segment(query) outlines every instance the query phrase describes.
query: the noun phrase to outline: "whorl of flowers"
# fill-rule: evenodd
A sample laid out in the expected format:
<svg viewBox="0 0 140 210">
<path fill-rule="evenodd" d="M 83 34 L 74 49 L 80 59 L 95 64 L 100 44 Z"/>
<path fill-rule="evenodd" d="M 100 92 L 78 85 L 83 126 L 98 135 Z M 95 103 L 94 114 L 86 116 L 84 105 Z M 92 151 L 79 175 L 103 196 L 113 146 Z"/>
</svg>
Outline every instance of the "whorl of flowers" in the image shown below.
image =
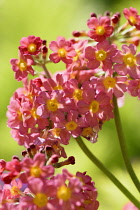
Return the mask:
<svg viewBox="0 0 140 210">
<path fill-rule="evenodd" d="M 87 174 L 78 172 L 74 176 L 64 168 L 62 174 L 54 175 L 54 169 L 69 164 L 74 164 L 74 157 L 68 158 L 62 145 L 68 145 L 71 137 L 76 138 L 81 136 L 93 143 L 97 141 L 99 131 L 104 123 L 114 117 L 113 114 L 113 97 L 123 100 L 124 93 L 127 92 L 131 95 L 140 97 L 140 53 L 136 53 L 136 47 L 139 43 L 140 17 L 135 8 L 124 9 L 124 14 L 127 20 L 127 24 L 120 26 L 120 14 L 116 13 L 112 15 L 108 14 L 99 17 L 93 12 L 87 23 L 89 31 L 73 31 L 73 38 L 67 40 L 63 37 L 59 36 L 56 41 L 51 41 L 47 48 L 47 42 L 39 37 L 32 36 L 24 37 L 20 40 L 18 59 L 11 59 L 12 70 L 15 72 L 15 79 L 23 82 L 23 87 L 17 89 L 11 98 L 7 113 L 8 121 L 8 125 L 11 129 L 12 137 L 17 141 L 19 145 L 23 145 L 28 149 L 22 152 L 23 158 L 21 161 L 17 156 L 8 162 L 1 160 L 0 165 L 1 178 L 4 184 L 0 191 L 1 198 L 0 209 L 20 210 L 32 209 L 36 210 L 40 209 L 53 210 L 58 209 L 63 210 L 98 209 L 97 192 L 91 179 Z M 52 75 L 46 67 L 50 61 L 55 64 L 61 61 L 65 64 L 65 70 Z M 45 72 L 38 73 L 34 68 L 39 65 Z M 123 42 L 122 49 L 119 49 L 115 41 Z M 65 161 L 59 162 L 60 157 L 67 158 Z M 28 77 L 29 73 L 36 78 L 30 79 Z M 53 51 L 49 55 L 49 50 Z"/>
</svg>

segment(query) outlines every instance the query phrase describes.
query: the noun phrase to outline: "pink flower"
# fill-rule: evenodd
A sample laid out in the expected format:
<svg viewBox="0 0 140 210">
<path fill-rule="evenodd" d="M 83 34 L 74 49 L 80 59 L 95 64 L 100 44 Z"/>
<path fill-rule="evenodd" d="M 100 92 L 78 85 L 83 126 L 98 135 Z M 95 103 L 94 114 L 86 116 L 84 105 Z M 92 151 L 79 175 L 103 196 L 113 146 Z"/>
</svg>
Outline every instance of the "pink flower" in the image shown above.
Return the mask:
<svg viewBox="0 0 140 210">
<path fill-rule="evenodd" d="M 64 129 L 62 135 L 69 139 L 70 139 L 71 134 L 74 138 L 75 138 L 79 136 L 80 136 L 81 132 L 81 127 L 84 127 L 85 124 L 83 119 L 81 118 L 79 118 L 78 114 L 79 114 L 78 112 L 74 110 L 70 110 L 67 115 L 67 119 L 65 119 L 65 117 L 61 115 L 58 116 L 57 122 L 54 123 L 55 127 L 61 128 L 65 128 L 65 131 Z"/>
<path fill-rule="evenodd" d="M 42 39 L 41 41 L 40 37 L 36 37 L 31 35 L 32 36 L 24 37 L 20 40 L 20 44 L 19 49 L 21 53 L 21 54 L 36 55 L 40 53 L 41 51 Z"/>
<path fill-rule="evenodd" d="M 118 74 L 123 76 L 127 74 L 129 74 L 132 78 L 136 79 L 140 78 L 140 54 L 139 52 L 136 56 L 136 46 L 133 44 L 128 45 L 130 46 L 124 45 L 122 45 L 122 52 L 120 51 L 118 51 L 116 55 L 112 58 L 113 62 L 118 63 L 114 65 L 114 69 Z"/>
<path fill-rule="evenodd" d="M 75 41 L 71 40 L 72 45 L 75 50 L 76 54 L 73 58 L 73 62 L 72 63 L 67 65 L 67 71 L 70 72 L 74 71 L 75 70 L 83 68 L 83 70 L 85 65 L 86 67 L 86 62 L 84 54 L 85 47 L 87 46 L 88 41 L 86 40 L 81 40 L 77 41 L 77 40 Z"/>
<path fill-rule="evenodd" d="M 20 189 L 22 188 L 22 182 L 19 180 L 14 180 L 16 179 L 12 180 L 10 184 L 6 185 L 4 185 L 4 189 L 9 189 L 10 191 L 10 193 L 7 198 L 10 199 L 15 199 L 20 197 L 21 193 L 22 193 Z"/>
<path fill-rule="evenodd" d="M 68 78 L 66 78 L 61 74 L 58 73 L 58 75 L 57 73 L 54 79 L 50 78 L 46 79 L 43 83 L 44 88 L 48 91 L 59 90 L 63 90 L 64 89 L 64 85 L 65 81 L 67 81 Z"/>
<path fill-rule="evenodd" d="M 140 98 L 140 79 L 136 79 L 134 80 L 129 80 L 128 87 L 128 92 L 131 94 L 129 95 L 136 97 L 137 95 L 139 100 Z"/>
<path fill-rule="evenodd" d="M 75 108 L 73 100 L 69 98 L 65 98 L 62 90 L 54 90 L 53 92 L 49 93 L 45 92 L 41 92 L 39 95 L 37 99 L 39 104 L 41 104 L 37 109 L 37 113 L 40 117 L 47 118 L 45 117 L 50 117 L 52 121 L 55 121 L 57 117 L 58 114 L 63 115 L 64 115 L 64 113 L 63 111 L 67 112 L 71 107 Z"/>
<path fill-rule="evenodd" d="M 9 104 L 7 113 L 8 121 L 7 123 L 10 128 L 14 129 L 18 129 L 21 134 L 25 134 L 26 133 L 28 129 L 27 127 L 25 128 L 23 124 L 23 114 L 21 110 L 22 106 L 21 108 L 21 104 L 20 101 L 12 99 L 11 98 L 10 106 Z"/>
<path fill-rule="evenodd" d="M 2 180 L 5 181 L 3 182 L 7 184 L 11 183 L 12 180 L 20 174 L 22 168 L 19 160 L 15 159 L 12 159 L 12 161 L 6 162 L 6 165 L 5 170 L 10 171 L 7 173 L 3 173 L 2 176 Z"/>
<path fill-rule="evenodd" d="M 20 200 L 19 209 L 27 209 L 25 208 L 36 210 L 56 210 L 55 206 L 51 204 L 52 202 L 50 198 L 54 196 L 54 186 L 52 186 L 46 179 L 32 178 L 28 183 L 28 187 L 30 191 L 30 197 L 29 195 L 25 196 L 22 196 Z"/>
<path fill-rule="evenodd" d="M 106 16 L 103 16 L 99 18 L 99 19 L 95 17 L 91 17 L 88 21 L 87 24 L 90 29 L 93 29 L 88 32 L 89 37 L 93 39 L 98 42 L 102 42 L 103 41 L 112 34 L 114 29 L 113 30 L 113 26 L 111 26 L 111 22 L 110 18 Z"/>
<path fill-rule="evenodd" d="M 111 46 L 108 41 L 104 41 L 97 44 L 96 47 L 94 47 L 90 46 L 86 47 L 85 52 L 85 58 L 89 59 L 88 60 L 87 65 L 88 68 L 93 69 L 98 68 L 101 64 L 103 71 L 107 71 L 107 70 L 112 68 L 112 63 L 113 65 L 112 58 L 117 52 L 116 45 L 112 44 Z"/>
<path fill-rule="evenodd" d="M 18 59 L 11 59 L 10 62 L 12 66 L 13 71 L 15 72 L 15 79 L 17 79 L 19 81 L 23 80 L 29 73 L 33 75 L 34 75 L 34 71 L 32 67 L 32 66 L 34 63 L 34 62 L 31 56 L 30 55 L 26 55 L 26 56 L 22 54 L 20 54 L 20 58 Z"/>
<path fill-rule="evenodd" d="M 69 134 L 68 136 L 66 129 L 65 128 L 55 127 L 49 130 L 49 134 L 48 134 L 47 138 L 51 140 L 57 140 L 57 141 L 61 143 L 59 144 L 64 144 L 65 145 L 69 144 L 70 136 Z"/>
<path fill-rule="evenodd" d="M 23 172 L 20 176 L 20 178 L 24 183 L 27 182 L 27 179 L 36 178 L 43 178 L 41 177 L 47 178 L 53 175 L 54 174 L 54 170 L 53 166 L 49 165 L 51 166 L 45 166 L 46 162 L 46 159 L 44 154 L 38 153 L 34 156 L 34 158 L 33 159 L 25 157 L 21 163 L 22 167 L 22 170 L 24 170 L 24 174 Z"/>
<path fill-rule="evenodd" d="M 44 118 L 42 118 L 38 115 L 37 114 L 37 109 L 39 105 L 35 99 L 34 100 L 33 104 L 28 101 L 23 102 L 22 105 L 21 112 L 22 110 L 23 116 L 23 123 L 24 127 L 33 128 L 37 125 L 38 127 L 38 129 L 43 129 L 47 126 L 49 125 L 48 119 Z"/>
<path fill-rule="evenodd" d="M 106 120 L 109 118 L 110 114 L 111 111 L 112 113 L 112 109 L 110 106 L 110 97 L 105 94 L 104 92 L 100 92 L 99 94 L 95 95 L 94 89 L 90 88 L 85 91 L 83 98 L 83 100 L 79 101 L 77 105 L 78 107 L 79 113 L 84 114 L 85 116 L 85 121 L 93 127 L 97 126 L 99 124 L 99 120 Z"/>
<path fill-rule="evenodd" d="M 54 62 L 54 63 L 58 63 L 61 59 L 64 63 L 68 64 L 72 63 L 74 55 L 75 57 L 76 55 L 76 53 L 73 47 L 72 46 L 71 42 L 64 39 L 66 38 L 63 37 L 59 37 L 58 36 L 57 41 L 52 41 L 49 46 L 52 51 L 54 51 L 54 53 L 50 54 L 50 60 Z"/>
<path fill-rule="evenodd" d="M 123 11 L 125 17 L 128 21 L 130 25 L 135 26 L 139 31 L 140 29 L 140 15 L 138 15 L 138 12 L 135 8 L 131 7 L 129 9 L 125 8 Z"/>
<path fill-rule="evenodd" d="M 54 177 L 53 178 L 54 184 L 56 191 L 56 195 L 53 202 L 57 208 L 57 209 L 66 210 L 75 210 L 76 208 L 76 207 L 80 206 L 83 199 L 81 191 L 81 183 L 79 179 L 74 177 L 71 178 L 71 180 L 67 174 L 63 172 L 63 174 L 58 174 Z"/>
<path fill-rule="evenodd" d="M 101 92 L 103 92 L 101 91 L 106 92 L 106 93 L 112 100 L 113 94 L 118 98 L 118 97 L 122 97 L 127 90 L 127 84 L 126 86 L 127 78 L 126 76 L 116 76 L 114 77 L 107 75 L 105 77 L 103 76 L 97 79 L 96 82 L 96 89 L 97 93 Z M 92 82 L 95 86 L 95 80 L 94 78 L 92 79 L 91 77 L 91 84 Z"/>
<path fill-rule="evenodd" d="M 65 96 L 71 98 L 73 98 L 76 104 L 80 99 L 81 101 L 83 98 L 83 89 L 79 88 L 79 84 L 77 80 L 75 79 L 71 79 L 66 82 L 65 83 Z"/>
</svg>

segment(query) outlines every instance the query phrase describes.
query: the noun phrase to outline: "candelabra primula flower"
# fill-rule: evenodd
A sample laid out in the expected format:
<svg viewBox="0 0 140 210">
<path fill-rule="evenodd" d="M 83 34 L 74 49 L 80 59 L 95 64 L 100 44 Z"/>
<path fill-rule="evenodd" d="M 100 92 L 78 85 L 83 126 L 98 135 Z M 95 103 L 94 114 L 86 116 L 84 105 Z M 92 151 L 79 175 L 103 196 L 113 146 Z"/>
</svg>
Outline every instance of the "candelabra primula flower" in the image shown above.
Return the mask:
<svg viewBox="0 0 140 210">
<path fill-rule="evenodd" d="M 81 189 L 81 184 L 82 184 L 78 178 L 74 178 L 73 176 L 70 180 L 68 176 L 66 176 L 66 173 L 61 173 L 63 174 L 58 174 L 53 178 L 54 180 L 54 185 L 56 189 L 56 198 L 55 196 L 54 201 L 58 209 L 64 210 L 65 209 L 72 210 L 76 209 L 76 207 L 81 205 L 82 201 L 83 201 Z M 66 183 L 67 181 L 67 185 Z"/>
<path fill-rule="evenodd" d="M 56 63 L 60 62 L 61 59 L 64 63 L 68 64 L 72 63 L 74 55 L 75 57 L 76 55 L 76 53 L 74 48 L 73 47 L 71 42 L 66 40 L 64 37 L 59 37 L 58 36 L 57 41 L 52 41 L 49 46 L 52 51 L 54 51 L 54 53 L 50 54 L 50 56 L 49 57 L 52 62 Z"/>
<path fill-rule="evenodd" d="M 66 136 L 66 139 L 71 137 L 72 135 L 75 138 L 79 136 L 80 136 L 81 132 L 81 128 L 85 126 L 84 118 L 80 118 L 78 115 L 80 114 L 78 112 L 74 110 L 70 110 L 67 115 L 67 119 L 66 120 L 64 115 L 59 115 L 57 120 L 58 121 L 54 123 L 55 127 L 61 128 L 65 128 L 65 130 L 63 130 L 63 134 L 62 135 Z"/>
<path fill-rule="evenodd" d="M 136 29 L 140 30 L 140 15 L 138 15 L 138 12 L 135 8 L 131 7 L 128 9 L 129 8 L 125 8 L 123 11 L 125 17 L 128 21 L 131 26 L 135 26 L 136 28 Z"/>
<path fill-rule="evenodd" d="M 54 79 L 50 78 L 47 78 L 43 83 L 43 85 L 46 91 L 60 90 L 64 90 L 65 89 L 65 85 L 64 87 L 66 81 L 69 79 L 68 76 L 68 75 L 63 76 L 65 75 L 58 73 L 52 78 Z"/>
<path fill-rule="evenodd" d="M 42 43 L 44 42 L 39 38 L 41 37 L 29 36 L 28 37 L 24 37 L 20 40 L 20 44 L 19 49 L 21 53 L 21 54 L 32 55 L 36 55 L 40 53 L 41 51 Z"/>
<path fill-rule="evenodd" d="M 114 30 L 113 26 L 111 26 L 111 21 L 109 17 L 107 16 L 101 16 L 100 18 L 92 17 L 88 20 L 87 24 L 90 29 L 93 29 L 89 31 L 88 32 L 89 37 L 93 39 L 98 42 L 102 42 L 103 41 L 112 34 Z"/>
<path fill-rule="evenodd" d="M 21 163 L 22 167 L 23 172 L 24 171 L 20 176 L 20 180 L 21 178 L 22 182 L 26 183 L 27 181 L 27 179 L 38 178 L 46 177 L 47 178 L 53 175 L 54 174 L 54 170 L 53 166 L 49 165 L 45 166 L 46 160 L 47 162 L 45 155 L 46 154 L 37 153 L 34 157 L 33 159 L 26 157 L 25 157 Z"/>
<path fill-rule="evenodd" d="M 65 96 L 71 98 L 73 98 L 75 102 L 79 102 L 78 101 L 83 99 L 82 94 L 83 96 L 83 89 L 79 88 L 79 82 L 75 79 L 71 79 L 66 82 L 65 83 Z"/>
<path fill-rule="evenodd" d="M 139 100 L 140 98 L 140 79 L 136 79 L 134 80 L 129 80 L 128 83 L 128 92 L 131 94 L 129 95 L 136 97 L 137 95 Z"/>
<path fill-rule="evenodd" d="M 85 121 L 93 127 L 97 126 L 99 124 L 99 120 L 106 120 L 108 119 L 107 115 L 108 117 L 112 111 L 111 107 L 109 106 L 110 104 L 110 97 L 105 94 L 107 93 L 101 92 L 99 94 L 95 95 L 95 92 L 93 88 L 86 90 L 84 93 L 83 100 L 80 100 L 77 104 L 79 112 L 80 113 L 85 115 Z"/>
<path fill-rule="evenodd" d="M 28 101 L 23 102 L 22 105 L 21 112 L 22 110 L 23 118 L 23 125 L 24 127 L 33 128 L 36 126 L 38 126 L 38 129 L 45 129 L 45 127 L 49 125 L 49 122 L 47 118 L 42 118 L 38 115 L 37 114 L 37 109 L 39 105 L 36 101 L 35 99 L 33 104 Z"/>
<path fill-rule="evenodd" d="M 67 65 L 67 72 L 71 72 L 78 69 L 82 69 L 83 67 L 83 70 L 86 66 L 86 60 L 84 54 L 85 47 L 86 47 L 88 42 L 87 40 L 83 40 L 75 41 L 74 44 L 72 39 L 71 43 L 72 41 L 72 45 L 75 50 L 76 54 L 73 58 L 73 62 L 72 63 Z"/>
<path fill-rule="evenodd" d="M 136 46 L 133 44 L 128 45 L 130 46 L 124 45 L 122 45 L 122 51 L 118 51 L 116 55 L 112 58 L 113 62 L 118 63 L 114 65 L 114 69 L 119 75 L 123 76 L 129 74 L 132 78 L 136 79 L 140 78 L 140 54 L 139 52 L 136 56 Z"/>
<path fill-rule="evenodd" d="M 85 58 L 89 59 L 88 60 L 87 65 L 87 67 L 91 69 L 95 69 L 99 67 L 101 64 L 103 71 L 107 71 L 107 70 L 112 68 L 112 63 L 113 63 L 111 58 L 117 53 L 117 49 L 116 45 L 112 44 L 111 45 L 108 41 L 105 41 L 98 43 L 95 47 L 91 46 L 86 47 L 85 50 Z"/>
<path fill-rule="evenodd" d="M 7 199 L 15 199 L 19 200 L 17 199 L 21 196 L 22 192 L 21 190 L 22 186 L 22 183 L 20 179 L 13 179 L 10 184 L 5 184 L 3 188 L 4 190 L 6 190 L 4 189 L 9 190 L 9 195 L 7 195 Z"/>
<path fill-rule="evenodd" d="M 96 91 L 97 93 L 101 92 L 105 92 L 112 100 L 113 94 L 117 97 L 117 98 L 122 97 L 127 90 L 127 85 L 126 85 L 128 78 L 125 76 L 115 76 L 115 77 L 108 75 L 103 76 L 98 78 L 94 78 L 96 77 L 91 78 L 91 83 L 96 84 Z"/>
<path fill-rule="evenodd" d="M 74 104 L 74 103 L 71 99 L 62 97 L 64 96 L 63 91 L 59 90 L 54 90 L 54 91 L 49 94 L 50 93 L 45 92 L 41 92 L 38 97 L 37 100 L 41 105 L 37 108 L 37 115 L 44 118 L 49 117 L 50 117 L 51 120 L 55 120 L 56 119 L 58 114 L 64 115 L 63 114 L 64 111 L 68 111 Z"/>
<path fill-rule="evenodd" d="M 3 173 L 1 177 L 3 182 L 7 184 L 11 183 L 12 180 L 17 177 L 20 173 L 22 168 L 19 160 L 15 159 L 12 159 L 12 161 L 6 162 L 6 165 L 5 170 L 10 171 L 7 173 Z"/>
<path fill-rule="evenodd" d="M 49 184 L 49 183 L 46 179 L 34 178 L 28 182 L 29 189 L 32 196 L 22 196 L 20 200 L 19 209 L 26 209 L 26 208 L 30 209 L 39 210 L 51 210 L 56 209 L 54 205 L 51 204 L 51 199 L 48 198 L 54 195 L 53 191 L 54 193 L 54 186 Z"/>
<path fill-rule="evenodd" d="M 34 61 L 30 55 L 26 55 L 20 54 L 19 59 L 11 59 L 10 62 L 12 66 L 12 69 L 15 73 L 15 80 L 16 78 L 19 82 L 20 81 L 27 77 L 29 73 L 34 76 L 34 68 L 33 70 L 32 66 L 34 63 Z"/>
</svg>

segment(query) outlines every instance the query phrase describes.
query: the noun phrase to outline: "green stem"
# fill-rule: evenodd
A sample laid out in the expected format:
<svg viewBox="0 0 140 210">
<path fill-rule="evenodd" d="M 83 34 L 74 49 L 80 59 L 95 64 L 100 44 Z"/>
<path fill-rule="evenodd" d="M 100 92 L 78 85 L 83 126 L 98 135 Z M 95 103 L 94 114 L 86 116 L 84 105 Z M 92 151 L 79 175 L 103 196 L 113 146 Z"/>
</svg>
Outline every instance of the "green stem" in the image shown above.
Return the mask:
<svg viewBox="0 0 140 210">
<path fill-rule="evenodd" d="M 45 64 L 42 64 L 41 66 L 46 74 L 47 78 L 51 78 L 51 76 L 48 70 L 49 69 L 47 69 Z"/>
<path fill-rule="evenodd" d="M 118 107 L 116 98 L 114 95 L 113 99 L 114 107 L 114 118 L 117 132 L 119 141 L 122 154 L 125 164 L 125 165 L 130 176 L 138 191 L 140 192 L 140 183 L 134 171 L 130 162 L 126 147 L 125 141 L 122 128 L 121 123 Z"/>
<path fill-rule="evenodd" d="M 107 176 L 120 190 L 139 210 L 140 208 L 140 202 L 128 191 L 112 173 L 97 159 L 90 151 L 84 143 L 81 137 L 77 137 L 76 139 L 78 144 L 83 151 L 92 162 Z"/>
</svg>

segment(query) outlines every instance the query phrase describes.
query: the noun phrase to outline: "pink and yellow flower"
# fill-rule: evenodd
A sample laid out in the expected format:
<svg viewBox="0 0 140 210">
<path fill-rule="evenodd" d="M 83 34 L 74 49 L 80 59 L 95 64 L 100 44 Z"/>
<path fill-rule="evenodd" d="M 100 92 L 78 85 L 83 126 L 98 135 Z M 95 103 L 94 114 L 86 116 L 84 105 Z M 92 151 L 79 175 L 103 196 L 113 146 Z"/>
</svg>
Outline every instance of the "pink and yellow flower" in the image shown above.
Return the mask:
<svg viewBox="0 0 140 210">
<path fill-rule="evenodd" d="M 122 45 L 122 51 L 118 51 L 116 55 L 112 58 L 113 62 L 118 63 L 114 65 L 114 69 L 119 75 L 124 76 L 128 74 L 133 78 L 136 79 L 140 78 L 140 54 L 139 52 L 136 56 L 136 46 L 133 44 L 128 45 L 130 46 L 124 45 Z"/>
<path fill-rule="evenodd" d="M 60 61 L 61 59 L 64 63 L 68 64 L 72 63 L 74 55 L 75 57 L 76 55 L 75 49 L 72 46 L 71 42 L 66 40 L 64 37 L 59 37 L 58 36 L 57 41 L 52 41 L 49 46 L 52 51 L 53 51 L 55 52 L 49 55 L 51 56 L 49 56 L 51 61 L 55 63 L 61 62 Z"/>
<path fill-rule="evenodd" d="M 140 15 L 138 15 L 138 12 L 135 8 L 131 7 L 128 9 L 129 8 L 125 8 L 123 11 L 125 17 L 128 21 L 131 26 L 135 26 L 139 31 L 140 29 Z"/>
<path fill-rule="evenodd" d="M 99 18 L 93 17 L 92 17 L 88 20 L 87 24 L 90 29 L 93 29 L 89 31 L 88 32 L 89 37 L 93 39 L 98 42 L 102 42 L 103 41 L 112 34 L 114 29 L 112 25 L 111 27 L 111 22 L 110 18 L 106 16 L 103 16 Z"/>
<path fill-rule="evenodd" d="M 34 75 L 34 71 L 32 67 L 32 66 L 34 63 L 34 61 L 30 55 L 26 55 L 26 56 L 22 54 L 21 53 L 19 59 L 11 59 L 10 62 L 12 66 L 12 69 L 15 73 L 15 80 L 16 78 L 19 82 L 20 81 L 27 77 L 29 73 L 32 75 Z"/>
</svg>

